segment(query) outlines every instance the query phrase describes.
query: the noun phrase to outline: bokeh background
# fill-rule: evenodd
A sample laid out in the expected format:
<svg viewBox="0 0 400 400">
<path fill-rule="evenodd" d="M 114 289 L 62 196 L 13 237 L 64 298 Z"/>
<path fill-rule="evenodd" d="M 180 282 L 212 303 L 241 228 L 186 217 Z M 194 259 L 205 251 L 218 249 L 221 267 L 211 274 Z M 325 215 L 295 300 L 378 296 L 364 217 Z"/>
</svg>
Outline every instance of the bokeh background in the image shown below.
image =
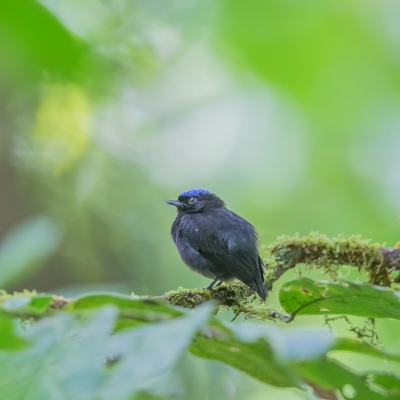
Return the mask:
<svg viewBox="0 0 400 400">
<path fill-rule="evenodd" d="M 329 236 L 354 234 L 393 246 L 400 238 L 400 23 L 400 3 L 395 0 L 248 0 L 163 0 L 57 0 L 17 0 L 0 2 L 0 286 L 8 291 L 27 289 L 74 296 L 94 289 L 153 296 L 178 287 L 201 287 L 208 281 L 184 267 L 168 233 L 176 212 L 163 200 L 176 198 L 181 191 L 199 186 L 215 192 L 235 211 L 256 225 L 262 244 L 272 243 L 278 235 L 321 231 Z M 291 399 L 306 398 L 300 392 L 276 391 L 220 364 L 187 358 L 196 379 L 189 374 L 183 380 L 188 399 L 261 399 L 268 395 Z M 388 345 L 400 347 L 390 322 L 380 324 L 381 335 Z"/>
</svg>

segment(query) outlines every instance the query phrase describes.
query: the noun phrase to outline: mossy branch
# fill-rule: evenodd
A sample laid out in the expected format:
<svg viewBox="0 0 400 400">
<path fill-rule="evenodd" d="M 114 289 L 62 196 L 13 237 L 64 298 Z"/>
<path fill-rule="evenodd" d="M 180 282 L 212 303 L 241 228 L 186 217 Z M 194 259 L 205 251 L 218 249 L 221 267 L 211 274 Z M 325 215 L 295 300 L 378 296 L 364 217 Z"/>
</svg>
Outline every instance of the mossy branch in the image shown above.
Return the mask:
<svg viewBox="0 0 400 400">
<path fill-rule="evenodd" d="M 340 265 L 347 265 L 355 267 L 359 270 L 367 274 L 369 282 L 373 284 L 389 287 L 394 282 L 399 282 L 398 277 L 392 279 L 391 274 L 395 271 L 400 271 L 400 248 L 386 248 L 380 244 L 370 244 L 370 240 L 362 240 L 360 236 L 356 235 L 346 238 L 341 235 L 330 239 L 325 235 L 312 232 L 309 236 L 301 237 L 297 235 L 292 237 L 286 236 L 279 237 L 277 243 L 266 247 L 271 262 L 272 270 L 272 276 L 268 281 L 271 286 L 284 272 L 298 264 L 303 263 L 318 268 L 323 268 L 324 272 L 335 278 L 338 273 L 338 269 Z"/>
<path fill-rule="evenodd" d="M 400 248 L 387 248 L 379 244 L 370 244 L 370 240 L 362 240 L 360 236 L 353 236 L 346 238 L 341 235 L 331 239 L 324 235 L 313 232 L 309 235 L 304 237 L 294 236 L 282 236 L 278 238 L 277 242 L 263 248 L 266 253 L 265 259 L 267 267 L 265 278 L 265 285 L 267 292 L 271 290 L 274 284 L 284 273 L 298 264 L 303 263 L 316 268 L 320 268 L 334 280 L 338 278 L 340 265 L 347 265 L 355 267 L 360 271 L 364 271 L 367 275 L 370 283 L 389 287 L 394 283 L 400 281 L 400 275 L 393 278 L 392 274 L 396 271 L 400 271 Z M 239 282 L 234 282 L 230 284 L 224 283 L 214 290 L 200 289 L 187 289 L 181 288 L 168 292 L 161 296 L 156 296 L 152 299 L 157 299 L 187 308 L 193 308 L 204 302 L 214 299 L 218 304 L 218 308 L 230 308 L 236 316 L 243 313 L 246 318 L 256 317 L 261 319 L 274 318 L 270 316 L 271 307 L 266 306 L 251 289 Z M 28 315 L 14 315 L 24 318 L 39 318 L 56 312 L 63 309 L 71 300 L 57 296 L 53 296 L 52 304 L 46 313 L 40 315 L 36 314 Z M 25 292 L 15 296 L 34 296 L 36 292 Z M 12 296 L 3 292 L 0 296 L 0 302 Z"/>
<path fill-rule="evenodd" d="M 325 235 L 313 232 L 309 235 L 302 237 L 298 235 L 292 236 L 282 236 L 274 243 L 268 246 L 262 246 L 266 253 L 265 259 L 267 267 L 264 284 L 268 292 L 272 289 L 274 284 L 285 272 L 301 263 L 306 264 L 314 268 L 320 268 L 335 281 L 339 275 L 339 266 L 344 265 L 352 266 L 367 274 L 370 283 L 389 287 L 394 282 L 400 281 L 399 276 L 392 279 L 392 273 L 400 270 L 400 248 L 386 248 L 380 244 L 371 244 L 369 240 L 363 240 L 360 236 L 356 235 L 346 238 L 341 235 L 330 239 Z M 242 313 L 248 318 L 255 316 L 262 319 L 270 318 L 271 307 L 267 307 L 258 301 L 256 294 L 240 283 L 222 285 L 214 291 L 199 289 L 190 290 L 181 288 L 167 293 L 159 298 L 180 306 L 192 308 L 207 300 L 216 299 L 222 307 L 228 307 L 232 309 L 235 315 Z"/>
</svg>

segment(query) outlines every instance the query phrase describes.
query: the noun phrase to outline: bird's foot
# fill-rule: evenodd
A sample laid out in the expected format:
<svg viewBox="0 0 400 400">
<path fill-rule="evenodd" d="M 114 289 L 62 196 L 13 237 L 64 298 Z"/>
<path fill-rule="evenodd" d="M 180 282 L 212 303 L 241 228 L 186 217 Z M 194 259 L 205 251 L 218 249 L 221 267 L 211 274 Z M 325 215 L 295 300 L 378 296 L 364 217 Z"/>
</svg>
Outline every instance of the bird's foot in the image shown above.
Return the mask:
<svg viewBox="0 0 400 400">
<path fill-rule="evenodd" d="M 220 281 L 216 284 L 216 283 L 218 280 L 219 279 L 214 279 L 214 281 L 210 282 L 212 283 L 208 285 L 205 289 L 206 290 L 213 290 L 214 286 L 217 287 L 218 287 L 224 282 Z"/>
<path fill-rule="evenodd" d="M 281 314 L 275 311 L 271 311 L 269 314 L 270 317 L 275 318 L 279 318 L 284 322 L 288 323 L 292 321 L 294 317 L 295 316 L 285 315 Z"/>
<path fill-rule="evenodd" d="M 217 278 L 213 280 L 205 289 L 206 290 L 211 290 L 216 282 L 219 280 Z"/>
</svg>

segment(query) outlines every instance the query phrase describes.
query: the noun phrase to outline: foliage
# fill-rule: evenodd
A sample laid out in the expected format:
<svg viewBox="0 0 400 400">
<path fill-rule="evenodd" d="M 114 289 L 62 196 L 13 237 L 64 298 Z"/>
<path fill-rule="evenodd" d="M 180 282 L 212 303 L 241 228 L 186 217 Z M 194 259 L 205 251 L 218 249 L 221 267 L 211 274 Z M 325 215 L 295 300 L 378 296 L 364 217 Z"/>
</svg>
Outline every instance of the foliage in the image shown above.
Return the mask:
<svg viewBox="0 0 400 400">
<path fill-rule="evenodd" d="M 325 281 L 314 281 L 307 278 L 303 278 L 285 283 L 280 289 L 279 296 L 281 305 L 286 312 L 290 313 L 292 319 L 296 315 L 339 314 L 343 314 L 361 316 L 372 318 L 387 318 L 400 319 L 400 293 L 392 290 L 359 282 L 352 282 L 332 283 Z"/>
<path fill-rule="evenodd" d="M 272 318 L 276 313 L 263 303 L 255 304 L 255 295 L 250 293 L 241 285 L 223 284 L 215 291 L 178 289 L 158 298 L 142 298 L 111 293 L 90 293 L 71 300 L 26 291 L 12 295 L 3 292 L 0 299 L 0 375 L 0 389 L 10 400 L 47 398 L 106 399 L 130 400 L 133 396 L 146 394 L 172 398 L 181 390 L 174 379 L 178 362 L 184 352 L 188 351 L 201 358 L 218 361 L 237 369 L 264 383 L 279 388 L 291 388 L 304 391 L 311 386 L 316 394 L 329 393 L 334 396 L 339 392 L 344 398 L 365 399 L 399 398 L 400 378 L 388 371 L 382 370 L 357 372 L 335 359 L 336 354 L 343 351 L 387 361 L 396 365 L 400 364 L 400 356 L 366 343 L 368 337 L 376 345 L 376 333 L 373 328 L 352 328 L 358 339 L 338 337 L 326 329 L 283 328 L 260 322 L 225 323 L 215 316 L 217 311 L 226 308 L 234 310 L 235 319 L 240 312 L 247 317 Z M 291 322 L 297 315 L 342 315 L 349 324 L 348 316 L 400 319 L 399 308 L 400 297 L 396 291 L 368 283 L 315 281 L 308 278 L 300 278 L 281 285 L 279 292 L 279 300 L 283 310 L 289 313 L 288 317 L 280 315 L 282 321 Z M 334 253 L 316 251 L 322 245 L 318 240 L 313 243 L 309 238 L 300 238 L 302 249 L 312 248 L 324 258 L 317 263 L 319 267 L 345 257 L 355 261 L 349 255 L 348 246 L 338 246 Z M 285 243 L 282 236 L 271 249 L 293 247 L 292 237 Z M 367 254 L 379 251 L 379 246 L 362 242 Z M 276 269 L 284 258 L 281 250 L 277 254 Z M 353 251 L 360 253 L 359 246 L 353 245 Z M 160 384 L 167 375 L 169 384 Z M 17 320 L 24 321 L 17 331 Z M 324 244 L 333 242 L 324 237 Z M 309 257 L 308 264 L 312 264 L 313 259 Z"/>
<path fill-rule="evenodd" d="M 108 399 L 129 400 L 134 395 L 144 391 L 168 398 L 178 389 L 173 385 L 158 386 L 165 375 L 172 375 L 179 357 L 187 349 L 197 356 L 222 362 L 232 366 L 267 384 L 279 387 L 305 388 L 305 382 L 330 390 L 338 389 L 345 398 L 372 399 L 396 398 L 400 381 L 392 374 L 381 372 L 359 374 L 332 358 L 336 352 L 346 351 L 400 363 L 400 356 L 384 352 L 358 340 L 334 337 L 328 330 L 286 329 L 267 325 L 263 323 L 243 322 L 232 325 L 220 321 L 212 316 L 213 304 L 205 304 L 193 311 L 169 306 L 157 300 L 123 298 L 116 294 L 101 294 L 84 296 L 69 303 L 65 310 L 44 318 L 40 317 L 43 310 L 43 297 L 33 294 L 30 298 L 15 296 L 2 302 L 0 367 L 0 390 L 8 400 L 53 398 L 66 399 Z M 37 321 L 18 328 L 13 324 L 10 315 L 15 316 L 15 311 L 22 315 L 34 315 Z M 10 300 L 22 299 L 30 299 L 10 307 Z M 354 397 L 349 397 L 346 393 L 350 390 L 354 390 Z"/>
</svg>

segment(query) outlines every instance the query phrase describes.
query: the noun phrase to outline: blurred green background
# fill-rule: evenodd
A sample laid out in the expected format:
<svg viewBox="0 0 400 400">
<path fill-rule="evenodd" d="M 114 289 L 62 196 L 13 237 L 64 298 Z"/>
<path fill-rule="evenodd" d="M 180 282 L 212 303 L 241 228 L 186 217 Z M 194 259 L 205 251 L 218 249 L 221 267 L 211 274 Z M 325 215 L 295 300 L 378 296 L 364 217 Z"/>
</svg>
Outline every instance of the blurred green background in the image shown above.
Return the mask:
<svg viewBox="0 0 400 400">
<path fill-rule="evenodd" d="M 160 294 L 177 287 L 202 287 L 208 280 L 190 272 L 182 263 L 168 233 L 176 212 L 163 201 L 177 197 L 180 192 L 195 187 L 210 189 L 224 199 L 229 207 L 256 225 L 262 244 L 272 243 L 279 234 L 306 234 L 315 229 L 330 236 L 358 234 L 392 247 L 399 239 L 400 161 L 400 3 L 394 0 L 265 0 L 261 1 L 185 0 L 85 0 L 16 0 L 0 4 L 0 286 L 8 291 L 30 289 L 72 296 L 91 290 L 102 289 L 144 295 Z M 262 399 L 270 389 L 224 366 L 191 359 L 203 380 L 219 386 L 219 398 Z M 379 327 L 384 340 L 400 348 L 389 321 Z M 278 392 L 287 399 L 303 398 L 300 393 Z M 214 399 L 211 394 L 193 398 Z"/>
</svg>

